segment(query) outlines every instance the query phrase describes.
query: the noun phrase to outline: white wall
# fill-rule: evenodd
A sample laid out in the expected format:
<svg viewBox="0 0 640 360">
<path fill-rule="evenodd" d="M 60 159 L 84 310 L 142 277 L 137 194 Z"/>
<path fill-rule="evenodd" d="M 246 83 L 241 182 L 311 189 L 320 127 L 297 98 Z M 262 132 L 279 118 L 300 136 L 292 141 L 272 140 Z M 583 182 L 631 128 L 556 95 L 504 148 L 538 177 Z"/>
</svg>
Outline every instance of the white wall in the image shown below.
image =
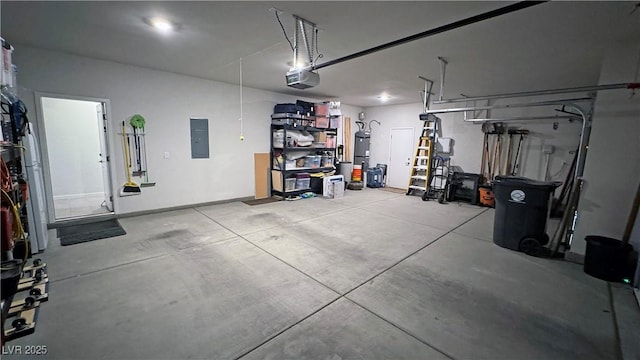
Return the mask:
<svg viewBox="0 0 640 360">
<path fill-rule="evenodd" d="M 83 101 L 74 101 L 63 99 L 43 98 L 43 110 L 44 114 L 51 174 L 51 180 L 54 197 L 104 192 L 104 184 L 100 159 L 99 130 L 96 107 L 99 103 Z"/>
<path fill-rule="evenodd" d="M 114 206 L 117 214 L 222 200 L 254 195 L 254 178 L 253 153 L 269 151 L 270 115 L 276 103 L 294 102 L 298 97 L 248 88 L 244 88 L 244 141 L 240 141 L 240 107 L 238 86 L 117 63 L 87 58 L 15 44 L 14 62 L 19 68 L 20 95 L 27 105 L 31 118 L 35 120 L 34 91 L 110 99 L 110 117 L 109 142 L 111 147 L 114 193 L 117 194 L 126 180 L 121 137 L 116 134 L 121 131 L 121 123 L 137 112 L 146 118 L 146 132 L 149 179 L 158 183 L 155 187 L 144 188 L 141 196 L 114 197 Z M 210 148 L 210 159 L 190 159 L 189 117 L 209 118 Z M 356 118 L 360 108 L 343 105 L 343 114 Z M 163 155 L 166 151 L 171 155 L 167 160 Z"/>
<path fill-rule="evenodd" d="M 544 178 L 544 157 L 542 153 L 542 147 L 549 144 L 555 146 L 555 152 L 550 157 L 549 173 L 552 180 L 563 180 L 569 169 L 573 155 L 568 152 L 577 149 L 579 141 L 580 129 L 580 122 L 569 123 L 565 120 L 560 120 L 558 130 L 553 130 L 551 121 L 541 122 L 523 122 L 504 124 L 513 127 L 527 129 L 531 132 L 523 142 L 521 160 L 521 166 L 522 172 L 518 175 L 541 180 Z M 375 119 L 381 122 L 381 126 L 373 125 L 371 151 L 372 163 L 380 162 L 387 163 L 389 155 L 389 143 L 390 129 L 394 127 L 415 127 L 416 141 L 422 125 L 418 116 L 422 111 L 422 103 L 410 104 L 374 107 L 366 108 L 367 120 Z M 480 173 L 482 156 L 483 136 L 480 125 L 463 121 L 463 113 L 437 114 L 442 120 L 442 137 L 450 137 L 454 139 L 454 152 L 451 158 L 451 164 L 461 166 L 465 172 L 474 173 Z M 491 117 L 514 116 L 531 116 L 535 114 L 553 115 L 553 111 L 536 109 L 520 109 L 499 112 L 495 110 Z M 503 158 L 506 158 L 507 136 L 503 137 Z M 513 146 L 514 152 L 517 144 L 518 137 L 513 136 Z M 461 107 L 460 103 L 450 107 Z"/>
<path fill-rule="evenodd" d="M 626 225 L 640 177 L 640 92 L 630 99 L 630 90 L 599 91 L 594 114 L 591 137 L 585 165 L 583 191 L 580 196 L 577 222 L 571 252 L 577 254 L 584 254 L 586 246 L 584 239 L 586 235 L 598 235 L 621 239 Z M 618 44 L 613 46 L 605 60 L 601 72 L 599 84 L 623 83 L 633 81 L 637 64 L 639 51 L 637 44 Z"/>
</svg>

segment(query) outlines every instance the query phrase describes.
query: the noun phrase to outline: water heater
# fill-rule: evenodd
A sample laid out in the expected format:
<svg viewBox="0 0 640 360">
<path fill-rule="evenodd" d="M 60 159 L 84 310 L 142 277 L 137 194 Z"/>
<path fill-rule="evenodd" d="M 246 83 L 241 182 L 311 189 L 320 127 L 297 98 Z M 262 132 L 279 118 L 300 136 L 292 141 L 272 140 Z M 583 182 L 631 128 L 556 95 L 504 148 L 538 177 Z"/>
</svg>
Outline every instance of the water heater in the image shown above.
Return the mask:
<svg viewBox="0 0 640 360">
<path fill-rule="evenodd" d="M 368 169 L 370 152 L 370 137 L 371 135 L 370 131 L 361 131 L 363 130 L 355 132 L 354 161 L 354 165 L 362 165 L 362 169 L 363 173 Z"/>
</svg>

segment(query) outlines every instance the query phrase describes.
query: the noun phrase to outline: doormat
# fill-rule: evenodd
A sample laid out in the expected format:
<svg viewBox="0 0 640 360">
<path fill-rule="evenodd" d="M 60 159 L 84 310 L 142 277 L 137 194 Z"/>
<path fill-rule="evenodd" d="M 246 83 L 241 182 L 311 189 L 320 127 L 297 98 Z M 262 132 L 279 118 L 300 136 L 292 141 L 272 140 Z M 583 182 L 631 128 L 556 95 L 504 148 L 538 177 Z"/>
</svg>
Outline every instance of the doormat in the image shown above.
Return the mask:
<svg viewBox="0 0 640 360">
<path fill-rule="evenodd" d="M 406 194 L 407 191 L 404 189 L 395 188 L 389 187 L 385 187 L 381 188 L 378 188 L 381 190 L 394 193 L 401 194 Z"/>
<path fill-rule="evenodd" d="M 85 224 L 71 225 L 57 228 L 57 235 L 60 239 L 61 246 L 64 246 L 117 236 L 125 235 L 126 231 L 122 228 L 117 219 L 110 219 L 103 221 Z"/>
<path fill-rule="evenodd" d="M 243 203 L 244 203 L 251 206 L 264 204 L 271 203 L 279 201 L 278 199 L 272 197 L 270 198 L 256 199 L 243 201 Z"/>
</svg>

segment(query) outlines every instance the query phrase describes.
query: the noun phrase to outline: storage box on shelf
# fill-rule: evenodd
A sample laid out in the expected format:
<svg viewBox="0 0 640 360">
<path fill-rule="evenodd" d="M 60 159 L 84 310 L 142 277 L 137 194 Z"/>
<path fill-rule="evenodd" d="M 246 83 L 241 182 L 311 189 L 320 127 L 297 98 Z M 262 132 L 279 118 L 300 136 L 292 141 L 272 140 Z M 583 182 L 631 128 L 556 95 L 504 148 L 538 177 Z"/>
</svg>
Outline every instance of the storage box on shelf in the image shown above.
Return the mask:
<svg viewBox="0 0 640 360">
<path fill-rule="evenodd" d="M 271 128 L 271 155 L 273 160 L 272 175 L 272 194 L 284 197 L 296 196 L 310 189 L 310 178 L 304 176 L 300 177 L 296 175 L 303 173 L 329 172 L 334 170 L 333 161 L 335 157 L 335 140 L 337 136 L 337 128 L 317 128 L 317 117 L 313 121 L 309 121 L 312 117 L 296 114 L 273 114 Z M 297 178 L 295 184 L 295 190 L 290 190 L 291 178 Z M 327 121 L 326 127 L 330 125 L 331 121 Z M 316 126 L 309 126 L 314 123 Z"/>
<path fill-rule="evenodd" d="M 319 168 L 321 163 L 322 156 L 316 155 L 310 155 L 305 157 L 305 167 L 312 168 Z"/>
<path fill-rule="evenodd" d="M 285 180 L 285 191 L 294 191 L 296 188 L 297 179 L 295 178 L 288 178 L 286 179 Z"/>
<path fill-rule="evenodd" d="M 296 190 L 308 190 L 310 187 L 310 174 L 308 173 L 299 173 L 295 174 L 296 181 L 296 185 L 295 186 Z"/>
</svg>

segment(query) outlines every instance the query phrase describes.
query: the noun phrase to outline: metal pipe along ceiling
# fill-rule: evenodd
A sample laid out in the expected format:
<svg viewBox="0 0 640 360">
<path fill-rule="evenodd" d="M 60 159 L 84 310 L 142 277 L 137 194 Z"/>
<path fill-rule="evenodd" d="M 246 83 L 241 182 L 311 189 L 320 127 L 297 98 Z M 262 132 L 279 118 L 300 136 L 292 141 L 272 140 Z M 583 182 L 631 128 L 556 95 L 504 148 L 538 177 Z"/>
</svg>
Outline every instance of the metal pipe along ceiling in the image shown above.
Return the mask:
<svg viewBox="0 0 640 360">
<path fill-rule="evenodd" d="M 544 3 L 548 1 L 522 1 L 517 3 L 457 21 L 416 34 L 409 36 L 387 43 L 336 59 L 320 64 L 311 67 L 310 70 L 316 70 L 344 62 L 373 53 L 410 42 L 435 35 L 486 20 L 513 12 Z"/>
<path fill-rule="evenodd" d="M 562 115 L 560 116 L 541 116 L 519 117 L 495 118 L 481 118 L 467 119 L 463 121 L 473 123 L 496 122 L 512 122 L 542 120 L 554 120 L 577 119 L 582 120 L 582 117 L 578 116 Z"/>
<path fill-rule="evenodd" d="M 484 110 L 500 109 L 515 108 L 520 108 L 542 106 L 562 105 L 566 105 L 569 103 L 587 101 L 592 101 L 593 97 L 583 97 L 581 98 L 577 98 L 553 100 L 546 101 L 534 102 L 511 104 L 500 104 L 485 106 L 480 106 L 456 108 L 438 109 L 432 110 L 428 110 L 423 113 L 427 114 L 433 114 L 450 113 L 471 111 Z"/>
<path fill-rule="evenodd" d="M 635 89 L 640 88 L 640 83 L 619 83 L 617 84 L 612 84 L 580 87 L 556 89 L 543 90 L 524 92 L 510 93 L 490 95 L 474 97 L 468 97 L 436 100 L 431 103 L 436 104 L 442 104 L 460 102 L 468 102 L 486 100 L 522 97 L 547 95 L 564 94 L 582 92 L 589 92 L 605 90 L 622 89 Z"/>
</svg>

